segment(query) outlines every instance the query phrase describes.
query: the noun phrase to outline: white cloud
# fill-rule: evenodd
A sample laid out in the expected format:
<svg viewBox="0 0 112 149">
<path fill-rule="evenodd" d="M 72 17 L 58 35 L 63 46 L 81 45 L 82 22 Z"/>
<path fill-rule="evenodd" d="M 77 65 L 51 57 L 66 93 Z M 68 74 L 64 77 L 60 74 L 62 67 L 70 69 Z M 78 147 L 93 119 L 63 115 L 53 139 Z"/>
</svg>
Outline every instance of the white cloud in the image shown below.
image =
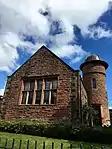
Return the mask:
<svg viewBox="0 0 112 149">
<path fill-rule="evenodd" d="M 53 47 L 53 52 L 60 57 L 66 57 L 71 58 L 71 57 L 74 53 L 74 46 L 70 45 L 64 45 L 58 48 L 59 47 Z M 77 52 L 76 50 L 75 52 Z"/>
<path fill-rule="evenodd" d="M 80 61 L 82 61 L 80 60 L 84 57 L 82 56 L 77 56 L 77 57 L 71 60 L 71 64 L 76 63 Z"/>
<path fill-rule="evenodd" d="M 56 47 L 53 48 L 53 52 L 60 57 L 67 57 L 71 59 L 71 64 L 74 63 L 79 62 L 82 58 L 88 54 L 88 53 L 83 50 L 81 46 L 76 45 L 72 46 L 74 45 L 65 45 L 58 48 Z"/>
<path fill-rule="evenodd" d="M 82 31 L 83 36 L 87 37 L 88 36 L 90 38 L 96 39 L 105 38 L 111 38 L 112 36 L 112 31 L 111 30 L 100 27 L 93 27 L 89 29 L 83 32 Z"/>
<path fill-rule="evenodd" d="M 0 89 L 0 95 L 3 95 L 4 93 L 4 89 Z"/>
<path fill-rule="evenodd" d="M 3 70 L 9 72 L 16 67 L 17 67 L 16 60 L 17 60 L 19 56 L 16 49 L 14 45 L 17 41 L 16 38 L 16 36 L 13 36 L 11 33 L 11 39 L 10 36 L 10 32 L 8 35 L 8 33 L 4 35 L 1 35 L 0 38 L 0 70 Z M 14 42 L 14 44 L 12 44 L 12 40 L 16 40 Z"/>
<path fill-rule="evenodd" d="M 49 25 L 47 19 L 38 12 L 39 13 L 36 13 L 36 8 L 34 13 L 33 11 L 33 7 L 32 7 L 31 11 L 26 3 L 23 3 L 23 7 L 21 4 L 22 4 L 22 0 L 20 4 L 19 1 L 15 3 L 13 0 L 6 1 L 2 1 L 0 0 L 0 70 L 6 71 L 7 72 L 11 72 L 14 68 L 18 67 L 18 64 L 16 63 L 19 57 L 19 56 L 18 52 L 16 48 L 20 45 L 24 47 L 28 47 L 28 51 L 30 47 L 30 53 L 32 53 L 34 49 L 38 47 L 34 46 L 30 42 L 26 42 L 22 41 L 21 34 L 26 34 L 36 35 L 36 36 L 45 38 L 47 35 L 49 31 Z M 29 8 L 29 13 L 28 11 Z"/>
<path fill-rule="evenodd" d="M 75 38 L 76 38 L 73 32 L 73 27 L 68 21 L 64 19 L 63 22 L 60 23 L 60 28 L 62 29 L 62 33 L 61 34 L 57 34 L 54 36 L 50 36 L 51 41 L 58 47 L 64 45 L 65 45 L 71 41 Z"/>
<path fill-rule="evenodd" d="M 39 13 L 39 9 L 42 8 L 41 0 L 37 2 L 36 0 L 33 1 L 33 4 L 31 0 L 27 0 L 21 1 L 23 0 L 17 0 L 16 2 L 13 0 L 8 0 L 10 1 L 4 0 L 5 1 L 0 0 L 0 6 L 1 14 L 0 12 L 1 18 L 1 22 L 2 30 L 4 29 L 8 31 L 9 30 L 13 32 L 19 33 L 21 32 L 31 34 L 29 33 L 36 35 L 34 34 L 38 34 L 38 36 L 40 36 L 44 35 L 44 36 L 48 34 L 49 30 L 48 20 L 44 16 Z"/>
<path fill-rule="evenodd" d="M 68 0 L 55 1 L 53 0 L 50 0 L 46 1 L 46 3 L 51 9 L 52 14 L 54 17 L 59 19 L 62 20 L 65 18 L 69 21 L 71 25 L 73 25 L 75 24 L 81 28 L 85 28 L 89 26 L 91 24 L 95 23 L 98 19 L 108 8 L 108 2 L 111 0 L 96 0 L 92 1 L 88 0 L 72 0 L 66 1 Z"/>
<path fill-rule="evenodd" d="M 26 53 L 27 52 L 32 53 L 36 52 L 34 51 L 47 40 L 51 40 L 53 43 L 53 47 L 51 47 L 51 51 L 53 49 L 58 55 L 59 56 L 66 56 L 69 58 L 73 58 L 73 57 L 76 53 L 80 53 L 80 49 L 82 52 L 81 56 L 77 54 L 77 57 L 70 62 L 76 62 L 80 60 L 85 54 L 85 51 L 79 46 L 75 45 L 74 47 L 68 44 L 71 42 L 76 39 L 76 38 L 73 31 L 73 25 L 76 25 L 81 29 L 82 33 L 86 33 L 88 30 L 89 25 L 91 25 L 96 22 L 97 22 L 98 18 L 108 9 L 108 2 L 111 0 L 96 0 L 92 1 L 88 0 L 68 0 L 70 1 L 64 0 L 59 1 L 49 0 L 32 0 L 23 0 L 7 0 L 0 0 L 0 70 L 3 70 L 9 72 L 13 69 L 18 66 L 17 61 L 19 59 L 19 55 L 16 47 L 19 46 L 27 47 Z M 41 10 L 45 11 L 47 7 L 49 9 L 51 13 L 52 19 L 59 21 L 61 21 L 61 27 L 64 32 L 60 34 L 53 36 L 49 35 L 50 26 L 51 24 L 50 19 L 40 14 L 39 11 Z M 97 37 L 99 38 L 106 37 L 110 37 L 110 32 L 104 30 L 100 28 L 97 28 L 88 32 L 92 38 L 96 33 L 97 31 Z M 22 34 L 33 35 L 37 37 L 38 41 L 35 45 L 29 42 L 24 42 L 22 36 Z"/>
<path fill-rule="evenodd" d="M 94 38 L 101 39 L 99 38 L 108 37 L 106 38 L 112 37 L 112 31 L 110 30 L 106 30 L 101 27 L 96 27 L 98 28 L 94 28 L 92 32 L 91 30 L 91 37 Z"/>
<path fill-rule="evenodd" d="M 112 106 L 109 106 L 109 109 L 112 109 Z"/>
</svg>

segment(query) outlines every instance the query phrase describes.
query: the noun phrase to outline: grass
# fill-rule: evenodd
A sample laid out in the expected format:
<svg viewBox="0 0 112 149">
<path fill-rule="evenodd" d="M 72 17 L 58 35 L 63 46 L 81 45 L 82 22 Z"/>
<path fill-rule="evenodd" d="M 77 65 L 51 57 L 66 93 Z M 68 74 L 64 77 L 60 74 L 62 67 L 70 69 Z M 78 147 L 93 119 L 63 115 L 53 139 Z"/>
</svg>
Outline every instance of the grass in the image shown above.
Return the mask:
<svg viewBox="0 0 112 149">
<path fill-rule="evenodd" d="M 26 149 L 27 144 L 27 140 L 29 140 L 29 149 L 34 149 L 35 141 L 37 141 L 37 148 L 39 149 L 43 149 L 42 146 L 43 148 L 43 143 L 45 140 L 46 148 L 44 149 L 51 149 L 51 145 L 53 141 L 54 143 L 54 149 L 61 149 L 60 146 L 61 143 L 63 143 L 63 149 L 70 149 L 70 145 L 72 142 L 73 146 L 73 149 L 80 149 L 80 144 L 84 144 L 84 149 L 90 149 L 90 145 L 93 143 L 88 143 L 73 141 L 68 140 L 56 139 L 42 137 L 27 135 L 20 134 L 16 134 L 10 133 L 0 132 L 0 139 L 1 137 L 0 147 L 5 145 L 6 137 L 8 140 L 7 147 L 10 148 L 11 146 L 11 144 L 14 137 L 15 141 L 15 146 L 14 144 L 15 148 L 13 149 L 19 149 L 19 141 L 22 140 L 22 145 L 21 149 Z M 101 144 L 93 144 L 95 148 L 96 149 L 101 149 Z M 112 145 L 105 145 L 105 149 L 112 149 Z"/>
</svg>

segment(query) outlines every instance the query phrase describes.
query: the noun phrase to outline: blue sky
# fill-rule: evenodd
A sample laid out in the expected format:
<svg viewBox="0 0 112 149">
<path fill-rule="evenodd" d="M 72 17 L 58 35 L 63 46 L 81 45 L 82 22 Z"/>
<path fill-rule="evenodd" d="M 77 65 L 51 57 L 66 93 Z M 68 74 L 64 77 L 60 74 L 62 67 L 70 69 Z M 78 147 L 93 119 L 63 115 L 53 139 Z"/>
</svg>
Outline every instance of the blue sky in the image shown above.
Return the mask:
<svg viewBox="0 0 112 149">
<path fill-rule="evenodd" d="M 73 68 L 78 70 L 80 65 L 89 54 L 94 53 L 99 55 L 103 59 L 108 62 L 109 66 L 107 70 L 107 88 L 108 92 L 109 106 L 112 106 L 112 94 L 111 90 L 112 84 L 111 85 L 112 79 L 112 20 L 112 7 L 111 0 L 94 0 L 94 2 L 89 0 L 85 0 L 81 1 L 71 0 L 68 2 L 65 0 L 58 1 L 56 2 L 52 0 L 40 0 L 32 2 L 31 0 L 18 0 L 15 2 L 14 0 L 4 1 L 0 0 L 0 94 L 3 94 L 4 88 L 8 75 L 10 75 L 22 64 L 35 52 L 40 48 L 43 44 L 56 54 Z"/>
</svg>

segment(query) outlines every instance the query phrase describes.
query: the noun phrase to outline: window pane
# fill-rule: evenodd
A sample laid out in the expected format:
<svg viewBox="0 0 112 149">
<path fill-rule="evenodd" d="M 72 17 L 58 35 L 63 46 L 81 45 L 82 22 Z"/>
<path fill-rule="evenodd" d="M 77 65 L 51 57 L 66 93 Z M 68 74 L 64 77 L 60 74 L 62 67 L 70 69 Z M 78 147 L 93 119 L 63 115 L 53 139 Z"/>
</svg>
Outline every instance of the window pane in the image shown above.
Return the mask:
<svg viewBox="0 0 112 149">
<path fill-rule="evenodd" d="M 43 80 L 42 82 L 42 80 L 37 80 L 37 89 L 42 89 Z"/>
<path fill-rule="evenodd" d="M 30 81 L 30 90 L 34 90 L 35 81 L 34 83 L 34 81 Z"/>
<path fill-rule="evenodd" d="M 45 89 L 50 89 L 50 81 L 46 80 L 48 81 L 45 81 Z"/>
<path fill-rule="evenodd" d="M 49 104 L 49 91 L 44 91 L 44 104 Z"/>
<path fill-rule="evenodd" d="M 57 89 L 57 80 L 53 80 L 52 83 L 52 89 Z"/>
<path fill-rule="evenodd" d="M 23 91 L 22 94 L 22 103 L 20 104 L 26 104 L 27 92 Z"/>
<path fill-rule="evenodd" d="M 96 88 L 96 79 L 94 78 L 93 77 L 92 82 L 93 88 Z"/>
<path fill-rule="evenodd" d="M 51 104 L 55 104 L 56 103 L 57 91 L 51 91 Z"/>
<path fill-rule="evenodd" d="M 29 82 L 25 81 L 24 82 L 24 90 L 27 91 L 28 89 Z"/>
<path fill-rule="evenodd" d="M 30 91 L 29 94 L 28 100 L 28 104 L 32 104 L 33 98 L 33 91 Z"/>
<path fill-rule="evenodd" d="M 37 91 L 36 94 L 36 100 L 35 104 L 40 104 L 41 98 L 41 91 Z"/>
</svg>

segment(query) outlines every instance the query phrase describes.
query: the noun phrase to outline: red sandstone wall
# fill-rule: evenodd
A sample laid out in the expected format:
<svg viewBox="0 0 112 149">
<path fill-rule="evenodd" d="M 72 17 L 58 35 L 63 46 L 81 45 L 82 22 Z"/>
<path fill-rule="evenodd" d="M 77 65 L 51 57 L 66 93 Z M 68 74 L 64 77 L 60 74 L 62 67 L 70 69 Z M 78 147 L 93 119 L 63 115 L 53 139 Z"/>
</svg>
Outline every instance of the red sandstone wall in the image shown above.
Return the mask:
<svg viewBox="0 0 112 149">
<path fill-rule="evenodd" d="M 88 105 L 88 98 L 86 90 L 82 79 L 81 80 L 81 90 L 80 88 L 81 95 L 80 93 L 82 104 L 82 108 L 84 105 Z"/>
<path fill-rule="evenodd" d="M 53 55 L 45 48 L 44 48 L 40 50 L 34 56 L 15 73 L 8 79 L 4 97 L 5 98 L 4 117 L 6 120 L 11 119 L 25 118 L 32 119 L 39 119 L 43 120 L 48 119 L 55 119 L 53 120 L 60 119 L 70 119 L 71 115 L 71 89 L 72 78 L 74 77 L 75 82 L 74 83 L 72 87 L 75 88 L 75 93 L 76 93 L 73 98 L 76 98 L 77 94 L 77 72 L 75 72 L 71 69 L 65 65 L 57 58 Z M 58 75 L 59 77 L 58 87 L 57 96 L 57 104 L 55 105 L 18 105 L 20 96 L 21 86 L 22 77 L 31 77 L 44 76 L 48 76 L 51 75 Z"/>
<path fill-rule="evenodd" d="M 86 65 L 83 68 L 83 79 L 85 86 L 86 89 L 88 94 L 89 103 L 92 104 L 101 104 L 101 108 L 102 124 L 104 125 L 109 123 L 110 119 L 108 107 L 108 102 L 106 88 L 106 75 L 105 68 L 104 66 L 99 64 L 94 64 L 90 63 Z M 97 85 L 96 89 L 92 88 L 92 78 L 95 78 L 96 80 L 96 84 L 97 82 L 96 87 Z"/>
</svg>

